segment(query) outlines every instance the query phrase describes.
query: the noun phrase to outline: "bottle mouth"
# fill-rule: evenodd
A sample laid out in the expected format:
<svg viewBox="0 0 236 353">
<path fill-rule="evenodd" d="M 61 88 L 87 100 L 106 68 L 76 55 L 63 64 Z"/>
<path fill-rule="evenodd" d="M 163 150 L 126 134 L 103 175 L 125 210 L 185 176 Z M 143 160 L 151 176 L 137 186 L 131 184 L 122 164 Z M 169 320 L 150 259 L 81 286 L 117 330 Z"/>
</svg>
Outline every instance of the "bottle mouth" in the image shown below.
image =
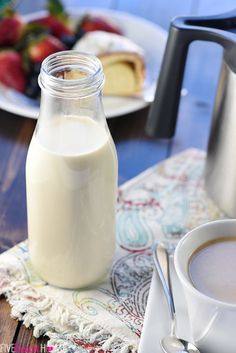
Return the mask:
<svg viewBox="0 0 236 353">
<path fill-rule="evenodd" d="M 95 56 L 77 51 L 70 50 L 68 51 L 63 51 L 55 53 L 47 57 L 42 63 L 38 82 L 42 90 L 45 90 L 52 95 L 64 98 L 80 98 L 92 95 L 100 92 L 104 83 L 104 75 L 102 65 L 99 59 Z"/>
</svg>

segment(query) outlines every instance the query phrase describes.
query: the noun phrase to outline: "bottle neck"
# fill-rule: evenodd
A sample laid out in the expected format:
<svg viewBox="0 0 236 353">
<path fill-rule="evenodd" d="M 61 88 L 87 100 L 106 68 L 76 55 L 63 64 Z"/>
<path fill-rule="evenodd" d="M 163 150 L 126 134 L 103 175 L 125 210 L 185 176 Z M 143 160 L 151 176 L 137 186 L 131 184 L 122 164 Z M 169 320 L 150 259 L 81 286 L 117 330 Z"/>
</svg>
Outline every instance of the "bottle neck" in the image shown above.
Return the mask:
<svg viewBox="0 0 236 353">
<path fill-rule="evenodd" d="M 52 119 L 69 116 L 88 117 L 95 120 L 100 123 L 106 124 L 101 97 L 101 92 L 104 81 L 104 75 L 100 61 L 96 57 L 85 54 L 82 54 L 76 51 L 64 51 L 49 56 L 42 64 L 39 80 L 39 84 L 42 90 L 39 120 L 39 125 Z"/>
<path fill-rule="evenodd" d="M 42 91 L 41 95 L 41 99 L 39 119 L 39 123 L 42 123 L 54 118 L 57 118 L 69 116 L 88 117 L 100 123 L 104 122 L 105 118 L 102 101 L 102 97 L 101 92 L 97 92 L 97 93 L 87 97 L 82 97 L 70 99 L 64 98 L 59 98 L 51 95 L 46 91 Z"/>
</svg>

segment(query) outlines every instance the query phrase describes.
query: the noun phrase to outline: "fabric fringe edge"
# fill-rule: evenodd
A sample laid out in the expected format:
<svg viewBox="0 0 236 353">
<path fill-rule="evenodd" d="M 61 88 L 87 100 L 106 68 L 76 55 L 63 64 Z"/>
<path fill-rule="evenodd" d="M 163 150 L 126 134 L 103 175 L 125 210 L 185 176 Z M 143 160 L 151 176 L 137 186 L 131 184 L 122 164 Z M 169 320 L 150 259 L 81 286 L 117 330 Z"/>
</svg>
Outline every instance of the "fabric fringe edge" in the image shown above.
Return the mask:
<svg viewBox="0 0 236 353">
<path fill-rule="evenodd" d="M 82 350 L 83 345 L 80 352 L 97 352 L 101 351 L 106 353 L 137 353 L 137 348 L 119 337 L 114 335 L 99 325 L 95 324 L 84 318 L 80 317 L 61 303 L 58 303 L 51 298 L 37 292 L 27 281 L 19 269 L 6 268 L 4 263 L 4 267 L 0 266 L 0 294 L 5 296 L 11 307 L 11 316 L 15 319 L 21 320 L 26 327 L 33 326 L 33 335 L 37 338 L 43 335 L 49 336 L 48 346 L 53 346 L 53 352 L 78 352 L 79 348 L 75 341 L 84 340 L 90 343 L 98 345 L 99 349 Z M 61 333 L 60 326 L 66 326 L 66 331 Z"/>
</svg>

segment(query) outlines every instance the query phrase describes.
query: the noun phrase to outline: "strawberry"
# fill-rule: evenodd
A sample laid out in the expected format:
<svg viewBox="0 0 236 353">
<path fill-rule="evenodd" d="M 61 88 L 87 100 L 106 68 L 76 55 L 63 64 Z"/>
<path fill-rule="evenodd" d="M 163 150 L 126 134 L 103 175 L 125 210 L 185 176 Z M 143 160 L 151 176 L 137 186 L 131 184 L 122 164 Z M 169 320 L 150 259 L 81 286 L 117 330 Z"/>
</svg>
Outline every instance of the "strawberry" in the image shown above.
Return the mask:
<svg viewBox="0 0 236 353">
<path fill-rule="evenodd" d="M 61 38 L 64 36 L 71 35 L 73 35 L 74 34 L 72 30 L 73 29 L 70 29 L 68 25 L 63 22 L 59 19 L 53 16 L 49 15 L 49 16 L 44 17 L 31 22 L 32 23 L 42 25 L 48 28 L 51 34 L 60 39 Z"/>
<path fill-rule="evenodd" d="M 74 35 L 74 33 L 70 27 L 69 24 L 69 17 L 64 8 L 63 5 L 60 0 L 47 0 L 47 7 L 49 14 L 49 15 L 40 19 L 34 20 L 36 21 L 33 22 L 38 24 L 43 25 L 48 28 L 51 34 L 60 39 L 64 36 L 70 36 Z"/>
<path fill-rule="evenodd" d="M 13 50 L 5 50 L 0 52 L 0 80 L 3 84 L 16 90 L 23 93 L 25 91 L 26 85 L 26 76 L 24 71 L 23 66 L 21 55 L 17 52 Z"/>
<path fill-rule="evenodd" d="M 28 49 L 28 53 L 31 60 L 35 63 L 39 63 L 43 61 L 47 56 L 56 52 L 61 51 L 66 49 L 65 45 L 58 39 L 55 37 L 51 35 L 46 35 L 48 36 L 42 36 L 31 44 Z"/>
<path fill-rule="evenodd" d="M 83 29 L 85 32 L 96 31 L 102 31 L 114 33 L 121 35 L 122 33 L 120 29 L 114 25 L 108 22 L 104 19 L 99 17 L 86 15 L 82 20 L 79 27 Z"/>
<path fill-rule="evenodd" d="M 0 20 L 0 45 L 12 45 L 14 44 L 20 39 L 24 25 L 22 20 L 20 16 L 13 14 L 13 15 L 5 17 Z"/>
</svg>

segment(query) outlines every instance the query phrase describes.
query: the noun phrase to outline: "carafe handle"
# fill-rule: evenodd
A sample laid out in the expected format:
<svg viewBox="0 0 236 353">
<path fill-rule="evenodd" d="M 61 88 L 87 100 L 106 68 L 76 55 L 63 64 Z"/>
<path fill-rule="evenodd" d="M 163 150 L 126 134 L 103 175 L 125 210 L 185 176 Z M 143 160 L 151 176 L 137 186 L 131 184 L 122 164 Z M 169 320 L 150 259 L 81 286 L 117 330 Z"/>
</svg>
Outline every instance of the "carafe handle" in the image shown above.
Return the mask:
<svg viewBox="0 0 236 353">
<path fill-rule="evenodd" d="M 236 36 L 229 30 L 236 27 L 236 9 L 225 14 L 215 16 L 203 17 L 179 17 L 172 20 L 169 31 L 168 39 L 162 63 L 154 101 L 150 109 L 149 115 L 146 127 L 146 131 L 148 135 L 163 138 L 170 138 L 174 136 L 175 132 L 181 89 L 188 49 L 191 42 L 197 40 L 210 41 L 215 42 L 223 46 L 228 53 L 229 58 L 234 64 L 236 51 L 235 44 Z"/>
</svg>

